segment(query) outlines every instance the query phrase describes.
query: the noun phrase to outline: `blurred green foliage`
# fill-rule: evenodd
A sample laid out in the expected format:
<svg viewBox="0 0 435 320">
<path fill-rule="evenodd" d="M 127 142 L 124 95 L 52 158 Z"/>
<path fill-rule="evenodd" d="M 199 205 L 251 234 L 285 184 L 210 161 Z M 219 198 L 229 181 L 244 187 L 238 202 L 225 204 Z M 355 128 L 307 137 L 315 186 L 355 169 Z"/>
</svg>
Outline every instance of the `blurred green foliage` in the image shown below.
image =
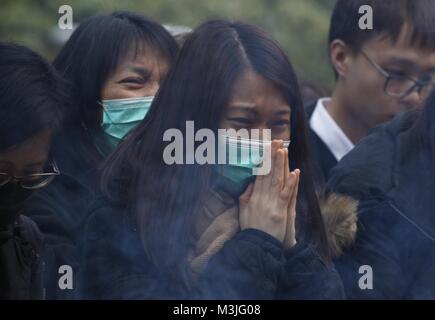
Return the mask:
<svg viewBox="0 0 435 320">
<path fill-rule="evenodd" d="M 312 81 L 328 89 L 333 87 L 334 81 L 328 59 L 327 48 L 327 38 L 330 14 L 335 0 L 121 0 L 0 0 L 0 39 L 22 43 L 45 55 L 49 59 L 53 58 L 59 49 L 50 42 L 50 32 L 56 31 L 60 16 L 58 12 L 60 5 L 67 4 L 73 8 L 74 22 L 78 23 L 86 17 L 99 12 L 109 12 L 115 10 L 131 10 L 153 18 L 164 24 L 178 24 L 193 27 L 208 19 L 215 18 L 222 18 L 245 21 L 258 25 L 268 31 L 278 40 L 289 56 L 299 76 L 303 79 Z"/>
</svg>

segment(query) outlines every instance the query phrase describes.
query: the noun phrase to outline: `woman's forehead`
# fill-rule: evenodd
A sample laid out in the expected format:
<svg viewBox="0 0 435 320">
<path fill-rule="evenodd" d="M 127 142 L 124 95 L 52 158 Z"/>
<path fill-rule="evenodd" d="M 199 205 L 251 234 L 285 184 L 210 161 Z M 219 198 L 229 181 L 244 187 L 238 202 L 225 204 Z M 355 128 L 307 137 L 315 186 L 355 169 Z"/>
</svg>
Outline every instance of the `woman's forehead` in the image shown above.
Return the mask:
<svg viewBox="0 0 435 320">
<path fill-rule="evenodd" d="M 251 71 L 249 71 L 244 73 L 238 78 L 233 87 L 229 105 L 235 108 L 247 108 L 272 107 L 275 109 L 289 110 L 288 103 L 282 94 L 271 81 L 268 80 L 256 73 Z"/>
</svg>

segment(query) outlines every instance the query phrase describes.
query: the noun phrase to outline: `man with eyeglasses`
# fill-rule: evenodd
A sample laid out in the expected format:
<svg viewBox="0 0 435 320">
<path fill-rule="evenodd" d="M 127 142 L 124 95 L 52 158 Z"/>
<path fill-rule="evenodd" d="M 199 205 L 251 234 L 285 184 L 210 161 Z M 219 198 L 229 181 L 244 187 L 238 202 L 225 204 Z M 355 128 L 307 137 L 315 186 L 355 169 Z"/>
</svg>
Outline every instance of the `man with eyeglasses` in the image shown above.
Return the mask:
<svg viewBox="0 0 435 320">
<path fill-rule="evenodd" d="M 331 169 L 368 134 L 372 128 L 390 120 L 398 114 L 420 108 L 433 89 L 435 78 L 435 50 L 434 23 L 435 12 L 434 1 L 428 0 L 411 1 L 377 0 L 338 0 L 332 14 L 329 38 L 329 55 L 336 76 L 337 82 L 331 97 L 320 99 L 306 107 L 310 125 L 310 141 L 315 172 L 319 184 L 327 180 Z M 358 22 L 361 17 L 358 9 L 364 5 L 370 5 L 373 10 L 373 30 L 360 30 Z"/>
<path fill-rule="evenodd" d="M 22 214 L 28 199 L 35 190 L 45 187 L 60 173 L 54 161 L 49 158 L 50 143 L 54 134 L 60 128 L 66 96 L 62 81 L 53 68 L 38 55 L 29 49 L 15 44 L 0 43 L 0 299 L 40 299 L 44 297 L 43 282 L 43 262 L 41 258 L 43 247 L 42 235 L 34 222 Z"/>
<path fill-rule="evenodd" d="M 435 94 L 433 87 L 435 40 L 434 24 L 435 4 L 434 0 L 370 1 L 345 0 L 338 2 L 334 19 L 356 20 L 357 4 L 370 4 L 373 8 L 375 30 L 366 34 L 356 33 L 351 41 L 351 50 L 344 40 L 332 40 L 331 55 L 341 83 L 337 89 L 344 101 L 353 96 L 356 104 L 362 106 L 353 113 L 359 115 L 361 124 L 375 123 L 402 112 L 391 120 L 376 127 L 363 139 L 330 171 L 327 186 L 327 191 L 347 195 L 359 201 L 356 240 L 334 263 L 342 279 L 347 297 L 353 299 L 435 299 Z M 364 132 L 350 113 L 344 112 L 344 118 L 356 134 Z M 334 111 L 334 101 L 329 105 Z M 350 134 L 350 138 L 359 136 Z M 367 108 L 362 107 L 368 102 Z"/>
</svg>

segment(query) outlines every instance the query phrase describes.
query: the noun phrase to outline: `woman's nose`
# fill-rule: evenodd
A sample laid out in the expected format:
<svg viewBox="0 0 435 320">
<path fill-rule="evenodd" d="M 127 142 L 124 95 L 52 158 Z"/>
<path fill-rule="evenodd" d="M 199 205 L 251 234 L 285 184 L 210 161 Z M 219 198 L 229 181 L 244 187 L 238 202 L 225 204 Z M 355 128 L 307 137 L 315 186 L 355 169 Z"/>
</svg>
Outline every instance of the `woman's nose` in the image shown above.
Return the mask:
<svg viewBox="0 0 435 320">
<path fill-rule="evenodd" d="M 255 128 L 259 130 L 259 134 L 258 138 L 256 137 L 250 137 L 252 138 L 260 140 L 264 140 L 268 141 L 272 140 L 272 136 L 270 128 L 266 125 L 268 124 L 262 124 L 258 126 Z"/>
</svg>

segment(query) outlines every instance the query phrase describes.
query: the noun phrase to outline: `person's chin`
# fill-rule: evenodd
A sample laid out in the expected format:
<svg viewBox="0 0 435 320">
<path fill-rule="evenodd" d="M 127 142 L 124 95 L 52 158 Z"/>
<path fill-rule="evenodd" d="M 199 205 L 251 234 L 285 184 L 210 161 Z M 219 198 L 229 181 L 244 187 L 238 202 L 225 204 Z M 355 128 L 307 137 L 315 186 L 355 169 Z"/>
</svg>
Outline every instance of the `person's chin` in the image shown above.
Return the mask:
<svg viewBox="0 0 435 320">
<path fill-rule="evenodd" d="M 386 114 L 381 117 L 379 117 L 377 121 L 376 126 L 390 121 L 398 114 Z"/>
<path fill-rule="evenodd" d="M 392 114 L 386 115 L 386 119 L 385 122 L 389 121 L 396 117 L 398 115 L 402 113 L 398 113 L 396 114 Z"/>
</svg>

